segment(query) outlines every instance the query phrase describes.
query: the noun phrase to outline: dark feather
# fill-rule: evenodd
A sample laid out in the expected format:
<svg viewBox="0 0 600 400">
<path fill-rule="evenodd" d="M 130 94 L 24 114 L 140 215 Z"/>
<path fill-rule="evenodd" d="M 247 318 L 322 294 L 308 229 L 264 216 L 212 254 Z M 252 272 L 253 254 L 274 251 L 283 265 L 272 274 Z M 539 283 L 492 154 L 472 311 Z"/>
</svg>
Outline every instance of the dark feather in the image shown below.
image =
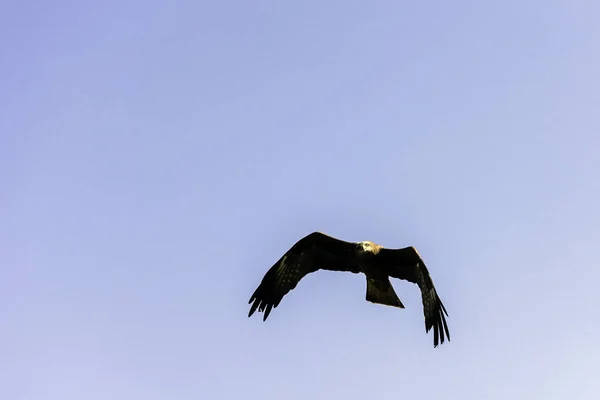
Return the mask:
<svg viewBox="0 0 600 400">
<path fill-rule="evenodd" d="M 382 267 L 386 267 L 390 276 L 417 284 L 421 291 L 426 331 L 427 333 L 433 326 L 434 330 L 434 348 L 445 341 L 445 337 L 450 342 L 450 336 L 446 320 L 444 315 L 449 316 L 441 300 L 438 295 L 428 270 L 415 248 L 413 246 L 400 249 L 382 249 L 378 256 Z"/>
<path fill-rule="evenodd" d="M 303 277 L 320 269 L 358 273 L 359 269 L 353 264 L 351 256 L 354 248 L 354 244 L 337 239 L 319 232 L 313 232 L 297 242 L 267 271 L 260 284 L 250 298 L 249 303 L 252 303 L 248 316 L 249 317 L 257 310 L 264 313 L 263 320 L 267 318 L 272 308 L 276 308 L 287 293 L 295 288 Z"/>
</svg>

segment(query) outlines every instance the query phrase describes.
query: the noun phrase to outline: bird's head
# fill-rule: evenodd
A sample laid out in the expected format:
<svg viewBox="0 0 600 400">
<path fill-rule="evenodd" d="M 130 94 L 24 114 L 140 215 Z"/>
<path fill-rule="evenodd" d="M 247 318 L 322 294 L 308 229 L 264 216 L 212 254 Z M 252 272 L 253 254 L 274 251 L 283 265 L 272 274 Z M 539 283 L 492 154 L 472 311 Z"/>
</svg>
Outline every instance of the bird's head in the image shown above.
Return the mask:
<svg viewBox="0 0 600 400">
<path fill-rule="evenodd" d="M 357 243 L 357 248 L 359 252 L 366 252 L 374 254 L 377 254 L 381 248 L 382 247 L 370 241 L 362 241 Z"/>
</svg>

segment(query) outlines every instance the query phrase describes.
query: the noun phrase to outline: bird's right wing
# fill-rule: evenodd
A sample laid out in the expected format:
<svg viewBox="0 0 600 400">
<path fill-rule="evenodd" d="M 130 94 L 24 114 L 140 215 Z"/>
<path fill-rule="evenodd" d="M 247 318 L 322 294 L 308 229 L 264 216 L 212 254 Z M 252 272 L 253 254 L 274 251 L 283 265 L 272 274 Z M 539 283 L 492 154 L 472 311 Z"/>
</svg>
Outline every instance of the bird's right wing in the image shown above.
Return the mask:
<svg viewBox="0 0 600 400">
<path fill-rule="evenodd" d="M 249 303 L 252 303 L 248 316 L 249 317 L 257 310 L 264 312 L 263 321 L 267 318 L 272 309 L 277 307 L 281 300 L 289 291 L 293 290 L 304 276 L 320 269 L 358 273 L 359 271 L 352 263 L 348 261 L 354 248 L 352 243 L 337 239 L 319 232 L 313 232 L 297 242 L 267 271 L 260 284 L 250 298 Z"/>
</svg>

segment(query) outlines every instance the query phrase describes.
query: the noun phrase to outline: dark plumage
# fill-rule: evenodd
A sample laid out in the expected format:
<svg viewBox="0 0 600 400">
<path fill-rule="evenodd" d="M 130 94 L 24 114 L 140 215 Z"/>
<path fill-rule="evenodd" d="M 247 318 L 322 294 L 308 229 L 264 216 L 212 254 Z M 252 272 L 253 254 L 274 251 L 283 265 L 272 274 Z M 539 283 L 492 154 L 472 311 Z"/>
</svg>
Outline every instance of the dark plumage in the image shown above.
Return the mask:
<svg viewBox="0 0 600 400">
<path fill-rule="evenodd" d="M 260 284 L 252 295 L 249 301 L 252 305 L 249 312 L 249 317 L 257 310 L 264 313 L 263 320 L 266 320 L 272 309 L 277 307 L 285 295 L 296 286 L 303 277 L 320 269 L 357 273 L 365 273 L 367 282 L 366 300 L 374 303 L 404 308 L 404 306 L 396 294 L 389 278 L 398 278 L 417 284 L 421 290 L 426 332 L 433 328 L 434 332 L 434 347 L 450 338 L 449 331 L 444 314 L 448 314 L 437 293 L 429 273 L 423 261 L 414 247 L 395 249 L 387 249 L 369 241 L 355 243 L 343 241 L 319 232 L 313 232 L 297 242 L 267 271 Z"/>
</svg>

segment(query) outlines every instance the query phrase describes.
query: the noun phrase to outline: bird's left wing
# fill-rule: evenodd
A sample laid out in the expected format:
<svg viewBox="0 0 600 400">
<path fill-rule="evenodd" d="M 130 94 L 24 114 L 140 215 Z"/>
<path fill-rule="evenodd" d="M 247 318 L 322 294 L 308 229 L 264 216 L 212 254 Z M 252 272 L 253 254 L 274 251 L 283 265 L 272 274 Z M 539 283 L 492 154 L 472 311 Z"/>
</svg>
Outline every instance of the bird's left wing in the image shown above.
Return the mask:
<svg viewBox="0 0 600 400">
<path fill-rule="evenodd" d="M 438 295 L 432 279 L 425 264 L 414 247 L 410 246 L 405 248 L 397 249 L 382 249 L 378 256 L 382 265 L 391 277 L 409 281 L 418 285 L 421 291 L 426 331 L 427 333 L 433 326 L 434 332 L 434 347 L 438 347 L 438 343 L 444 343 L 444 335 L 450 341 L 450 336 L 446 320 L 444 315 L 449 316 L 441 300 Z"/>
<path fill-rule="evenodd" d="M 267 318 L 272 309 L 277 307 L 284 296 L 296 287 L 300 280 L 305 276 L 320 269 L 335 271 L 343 271 L 356 273 L 360 272 L 349 260 L 353 248 L 353 244 L 332 237 L 319 232 L 314 232 L 299 240 L 267 271 L 260 284 L 250 298 L 249 303 L 252 303 L 248 316 L 249 317 L 257 310 L 264 312 L 263 321 Z"/>
</svg>

